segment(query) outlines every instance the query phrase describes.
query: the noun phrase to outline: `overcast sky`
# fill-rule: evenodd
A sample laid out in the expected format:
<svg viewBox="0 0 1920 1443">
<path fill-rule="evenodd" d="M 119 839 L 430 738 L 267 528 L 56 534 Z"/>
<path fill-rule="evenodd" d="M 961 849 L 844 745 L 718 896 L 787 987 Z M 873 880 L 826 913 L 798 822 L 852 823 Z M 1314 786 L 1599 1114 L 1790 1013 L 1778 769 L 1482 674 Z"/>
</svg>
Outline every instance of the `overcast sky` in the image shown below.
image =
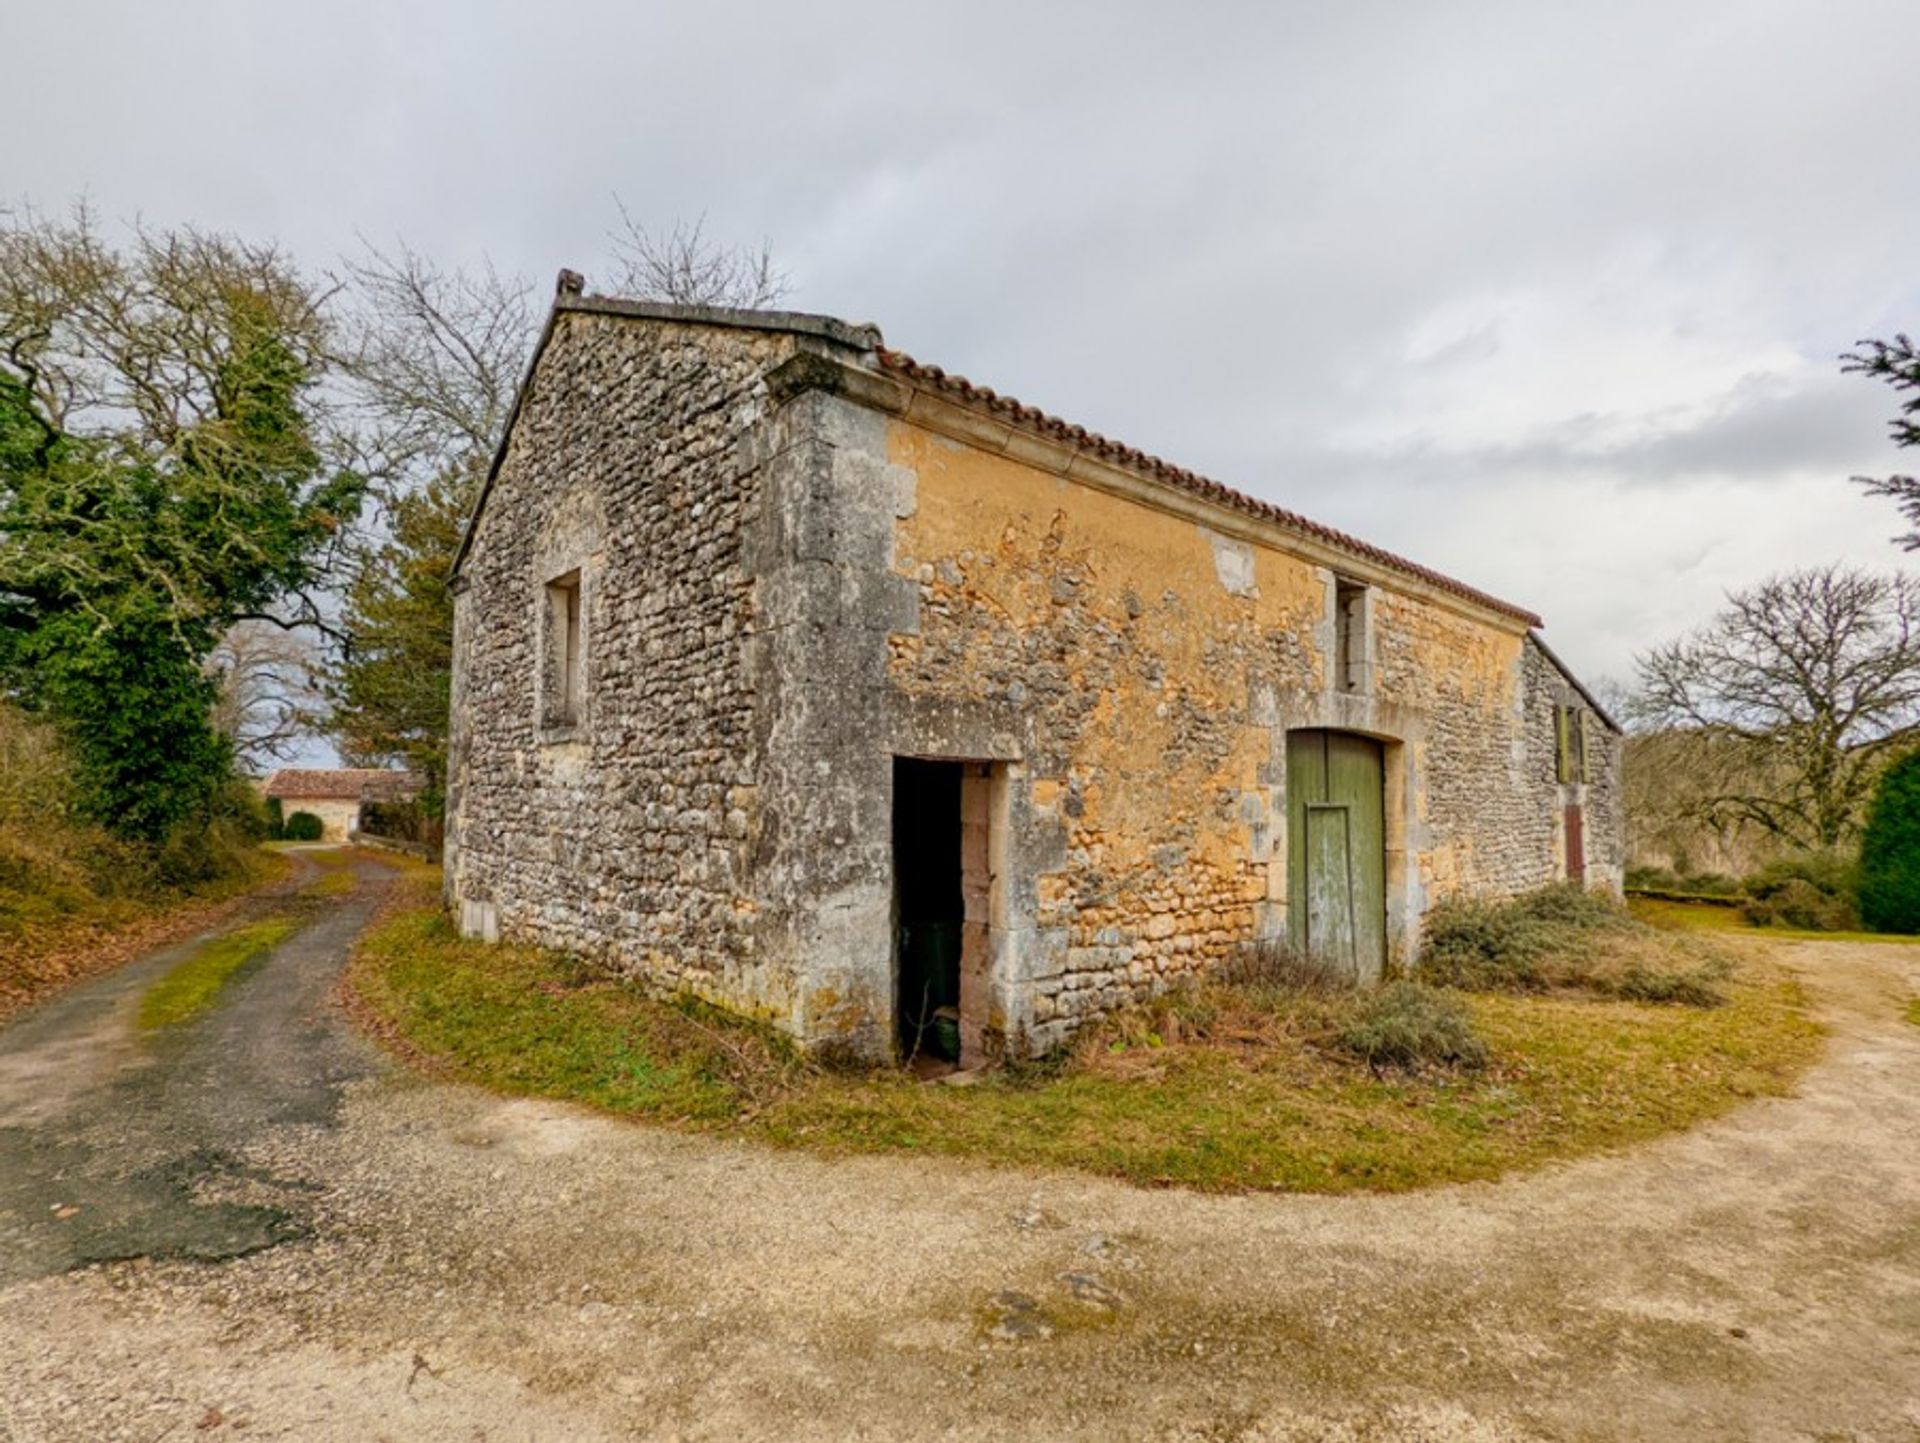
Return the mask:
<svg viewBox="0 0 1920 1443">
<path fill-rule="evenodd" d="M 1920 20 L 1917 0 L 1181 4 L 566 4 L 0 0 L 8 51 L 13 141 L 0 152 L 0 197 L 53 210 L 85 192 L 105 214 L 271 235 L 318 268 L 365 236 L 549 278 L 562 264 L 605 276 L 614 192 L 650 223 L 704 215 L 713 235 L 772 245 L 796 282 L 790 305 L 879 323 L 893 346 L 1346 529 L 1543 612 L 1555 647 L 1588 676 L 1626 676 L 1632 653 L 1709 615 L 1722 592 L 1781 568 L 1842 557 L 1891 568 L 1896 517 L 1844 478 L 1899 465 L 1885 434 L 1892 393 L 1837 371 L 1835 355 L 1860 337 L 1920 327 L 1920 151 L 1910 124 Z"/>
</svg>

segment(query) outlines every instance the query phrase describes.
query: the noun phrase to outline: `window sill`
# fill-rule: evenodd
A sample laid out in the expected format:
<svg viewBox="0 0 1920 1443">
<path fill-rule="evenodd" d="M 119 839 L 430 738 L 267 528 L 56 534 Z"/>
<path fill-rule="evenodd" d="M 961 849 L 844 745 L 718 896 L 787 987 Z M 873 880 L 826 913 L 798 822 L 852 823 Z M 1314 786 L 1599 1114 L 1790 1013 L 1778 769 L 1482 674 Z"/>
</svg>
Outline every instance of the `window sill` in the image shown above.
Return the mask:
<svg viewBox="0 0 1920 1443">
<path fill-rule="evenodd" d="M 563 725 L 544 725 L 538 730 L 538 743 L 543 746 L 553 746 L 571 744 L 587 740 L 587 729 L 581 723 L 571 723 Z"/>
</svg>

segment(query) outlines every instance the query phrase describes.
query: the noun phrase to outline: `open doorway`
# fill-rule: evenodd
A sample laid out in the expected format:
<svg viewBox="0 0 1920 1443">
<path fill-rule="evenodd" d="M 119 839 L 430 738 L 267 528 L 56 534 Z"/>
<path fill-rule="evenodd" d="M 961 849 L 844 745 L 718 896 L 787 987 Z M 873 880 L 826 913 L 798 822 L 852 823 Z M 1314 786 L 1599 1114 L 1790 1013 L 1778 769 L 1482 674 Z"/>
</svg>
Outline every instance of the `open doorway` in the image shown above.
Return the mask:
<svg viewBox="0 0 1920 1443">
<path fill-rule="evenodd" d="M 957 761 L 895 758 L 892 827 L 896 908 L 895 1000 L 897 1048 L 901 1059 L 923 1073 L 973 1065 L 983 1060 L 990 944 L 989 824 L 992 769 L 988 765 Z"/>
</svg>

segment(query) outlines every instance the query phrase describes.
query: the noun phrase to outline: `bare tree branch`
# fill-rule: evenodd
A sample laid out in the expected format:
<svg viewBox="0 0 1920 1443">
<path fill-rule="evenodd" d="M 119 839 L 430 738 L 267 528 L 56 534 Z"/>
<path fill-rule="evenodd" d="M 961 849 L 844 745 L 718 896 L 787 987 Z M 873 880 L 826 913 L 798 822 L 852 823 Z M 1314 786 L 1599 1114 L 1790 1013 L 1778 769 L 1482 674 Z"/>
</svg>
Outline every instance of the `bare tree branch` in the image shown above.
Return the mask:
<svg viewBox="0 0 1920 1443">
<path fill-rule="evenodd" d="M 614 201 L 621 214 L 622 228 L 609 234 L 618 265 L 614 285 L 619 294 L 682 304 L 755 309 L 773 307 L 791 291 L 790 278 L 774 264 L 770 244 L 763 242 L 758 249 L 722 246 L 704 235 L 705 216 L 690 223 L 677 222 L 667 231 L 650 230 L 637 221 L 617 194 Z"/>
<path fill-rule="evenodd" d="M 388 252 L 364 242 L 363 254 L 343 263 L 350 302 L 342 326 L 346 342 L 342 364 L 355 383 L 354 405 L 362 424 L 361 443 L 370 470 L 396 491 L 413 489 L 452 468 L 476 469 L 498 440 L 538 330 L 533 288 L 523 276 L 502 274 L 487 261 L 475 270 L 447 269 L 401 243 Z"/>
<path fill-rule="evenodd" d="M 232 627 L 207 659 L 206 668 L 220 688 L 213 715 L 215 729 L 228 738 L 243 769 L 252 772 L 264 770 L 266 763 L 288 759 L 324 719 L 325 701 L 320 682 L 321 656 L 305 632 L 282 630 L 268 621 L 249 621 Z"/>
</svg>

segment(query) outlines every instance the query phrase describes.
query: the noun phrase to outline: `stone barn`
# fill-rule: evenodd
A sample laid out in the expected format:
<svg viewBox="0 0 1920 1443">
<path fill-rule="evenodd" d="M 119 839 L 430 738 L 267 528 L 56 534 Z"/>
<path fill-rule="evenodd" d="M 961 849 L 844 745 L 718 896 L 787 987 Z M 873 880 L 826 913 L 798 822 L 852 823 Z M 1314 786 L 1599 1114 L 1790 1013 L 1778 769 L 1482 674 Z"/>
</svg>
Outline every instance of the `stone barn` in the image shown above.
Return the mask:
<svg viewBox="0 0 1920 1443">
<path fill-rule="evenodd" d="M 1084 1021 L 1267 938 L 1332 957 L 1369 979 L 1411 962 L 1428 905 L 1453 893 L 1506 894 L 1563 878 L 1616 889 L 1622 854 L 1619 730 L 1541 640 L 1529 610 L 888 349 L 877 330 L 819 316 L 697 308 L 592 297 L 566 272 L 458 560 L 446 875 L 450 906 L 467 934 L 542 942 L 774 1023 L 810 1045 L 964 1062 L 1049 1049 Z"/>
</svg>

